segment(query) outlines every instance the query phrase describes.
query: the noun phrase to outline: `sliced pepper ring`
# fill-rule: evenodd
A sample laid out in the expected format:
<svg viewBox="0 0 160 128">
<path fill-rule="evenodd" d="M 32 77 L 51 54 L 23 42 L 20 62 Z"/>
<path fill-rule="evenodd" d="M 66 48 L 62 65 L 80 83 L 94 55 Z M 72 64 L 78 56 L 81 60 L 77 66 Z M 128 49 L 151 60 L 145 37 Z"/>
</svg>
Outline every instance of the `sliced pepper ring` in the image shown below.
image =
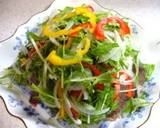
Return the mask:
<svg viewBox="0 0 160 128">
<path fill-rule="evenodd" d="M 72 58 L 63 58 L 57 55 L 55 50 L 54 50 L 48 55 L 47 60 L 54 65 L 61 66 L 70 65 L 75 64 L 80 62 L 82 58 L 88 51 L 90 47 L 90 40 L 86 37 L 84 40 L 84 49 L 81 49 L 77 50 L 77 51 L 76 55 Z"/>
<path fill-rule="evenodd" d="M 88 17 L 92 26 L 90 29 L 90 32 L 93 33 L 95 29 L 96 25 L 96 17 L 94 13 L 89 11 L 88 10 L 86 7 L 77 7 L 75 10 L 76 14 L 79 15 L 80 15 L 80 14 L 85 16 Z"/>
<path fill-rule="evenodd" d="M 82 15 L 89 18 L 89 20 L 91 24 L 91 28 L 89 28 L 90 32 L 93 33 L 95 29 L 96 25 L 96 17 L 94 13 L 90 11 L 89 11 L 87 7 L 77 7 L 74 12 L 69 13 L 64 17 L 67 18 L 68 18 L 78 15 Z M 63 29 L 55 32 L 51 30 L 50 31 L 50 26 L 53 24 L 50 23 L 46 24 L 44 27 L 43 25 L 43 29 L 42 33 L 46 36 L 51 37 L 58 37 L 64 35 L 69 35 L 73 33 L 77 32 L 83 29 L 85 27 L 77 27 L 70 30 Z M 61 18 L 57 18 L 52 20 L 55 21 L 56 21 L 56 22 L 61 20 L 65 18 L 63 17 Z"/>
<path fill-rule="evenodd" d="M 128 25 L 123 20 L 118 17 L 114 16 L 115 17 L 111 17 L 103 19 L 98 23 L 97 23 L 95 31 L 95 35 L 97 40 L 102 40 L 106 39 L 105 35 L 104 34 L 103 26 L 114 21 L 116 21 L 120 26 L 120 28 L 119 33 L 123 36 L 127 34 L 130 34 L 130 29 Z"/>
<path fill-rule="evenodd" d="M 126 81 L 127 80 L 131 80 L 132 78 L 131 77 L 126 71 L 122 70 L 120 71 L 116 74 L 112 74 L 112 77 L 118 79 L 119 79 L 121 75 L 123 75 Z M 119 95 L 120 91 L 120 86 L 122 85 L 118 82 L 116 81 L 113 81 L 113 84 L 116 90 L 115 94 L 118 99 L 120 95 L 120 93 Z M 134 83 L 132 82 L 128 82 L 127 84 L 127 88 L 128 90 L 132 90 L 134 87 Z M 126 94 L 127 97 L 130 98 L 134 97 L 135 94 L 134 91 L 128 91 Z"/>
</svg>

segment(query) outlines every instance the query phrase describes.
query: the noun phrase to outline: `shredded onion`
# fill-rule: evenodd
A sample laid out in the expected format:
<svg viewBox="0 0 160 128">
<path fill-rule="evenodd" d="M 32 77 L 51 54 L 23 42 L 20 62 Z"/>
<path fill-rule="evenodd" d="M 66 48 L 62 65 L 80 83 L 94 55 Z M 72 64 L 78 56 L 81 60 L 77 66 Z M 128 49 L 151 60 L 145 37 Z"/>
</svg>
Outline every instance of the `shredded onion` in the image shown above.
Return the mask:
<svg viewBox="0 0 160 128">
<path fill-rule="evenodd" d="M 84 114 L 89 115 L 100 115 L 105 113 L 109 111 L 109 108 L 97 111 L 96 111 L 94 107 L 87 104 L 84 105 L 88 105 L 88 108 L 90 109 L 85 109 L 82 105 L 78 104 L 75 103 L 75 105 L 73 102 L 69 101 L 69 99 L 67 97 L 67 92 L 69 89 L 75 87 L 74 86 L 66 88 L 65 96 L 64 96 L 66 99 L 67 104 L 68 102 L 68 107 L 70 105 L 75 109 L 79 109 L 77 110 Z M 83 93 L 84 95 L 84 87 L 82 86 L 80 86 Z"/>
<path fill-rule="evenodd" d="M 121 49 L 120 47 L 116 47 L 112 49 L 106 54 L 102 55 L 102 56 L 99 61 L 99 63 L 101 63 L 107 61 L 109 59 L 111 59 L 115 61 L 119 61 L 121 57 L 121 52 L 122 54 Z"/>
<path fill-rule="evenodd" d="M 123 93 L 133 91 L 137 90 L 137 88 L 133 88 L 135 89 L 124 90 L 120 90 L 120 93 Z"/>
<path fill-rule="evenodd" d="M 74 119 L 70 110 L 71 109 L 71 105 L 67 97 L 64 97 L 64 99 L 66 106 L 66 111 L 68 115 L 72 120 L 75 124 L 80 125 L 82 123 L 80 119 Z"/>
<path fill-rule="evenodd" d="M 12 66 L 16 73 L 18 74 L 22 74 L 20 70 L 17 68 L 15 64 Z"/>
<path fill-rule="evenodd" d="M 69 22 L 65 28 L 67 30 L 69 30 L 74 24 L 74 22 L 72 21 L 70 22 Z"/>
<path fill-rule="evenodd" d="M 107 39 L 108 40 L 113 43 L 115 43 L 113 39 L 109 37 L 111 36 L 108 36 L 108 32 L 106 31 L 104 31 L 104 34 Z"/>
<path fill-rule="evenodd" d="M 57 46 L 61 45 L 60 44 L 56 39 L 52 37 L 53 38 L 49 38 L 52 43 Z"/>
<path fill-rule="evenodd" d="M 78 109 L 74 108 L 76 107 L 72 105 L 69 100 L 67 96 L 67 94 L 68 88 L 66 88 L 64 92 L 64 99 L 66 107 L 66 111 L 71 120 L 76 124 L 79 125 L 82 123 L 80 119 L 75 119 L 73 118 L 71 110 L 70 110 L 72 106 L 76 111 Z"/>
<path fill-rule="evenodd" d="M 135 80 L 133 79 L 129 80 L 122 80 L 124 81 L 120 80 L 119 81 L 120 85 L 128 85 L 128 84 L 133 82 Z"/>
<path fill-rule="evenodd" d="M 82 99 L 87 100 L 88 98 L 88 94 L 84 87 L 83 86 L 79 86 L 75 85 L 74 86 L 70 86 L 67 90 L 68 93 L 68 91 L 77 90 L 81 90 L 83 94 L 84 98 Z"/>
<path fill-rule="evenodd" d="M 43 98 L 44 97 L 40 95 L 40 100 L 41 98 L 43 102 L 44 101 L 45 104 L 49 107 L 53 108 L 57 108 L 57 105 L 56 104 L 52 104 L 45 102 L 47 101 Z M 44 100 L 43 101 L 43 99 L 44 99 Z"/>
<path fill-rule="evenodd" d="M 52 71 L 50 67 L 48 65 L 46 61 L 43 57 L 38 48 L 33 38 L 31 37 L 29 37 L 31 41 L 31 42 L 33 45 L 37 53 L 42 61 L 47 64 L 48 71 L 49 70 L 52 74 Z"/>
<path fill-rule="evenodd" d="M 28 49 L 22 44 L 21 43 L 20 50 L 26 55 L 28 53 Z"/>
<path fill-rule="evenodd" d="M 78 104 L 76 106 L 80 112 L 85 114 L 88 115 L 97 115 L 95 116 L 104 114 L 109 111 L 109 108 L 103 109 L 98 111 L 96 110 L 90 110 L 92 109 L 88 110 L 90 109 L 85 109 L 82 105 Z"/>
</svg>

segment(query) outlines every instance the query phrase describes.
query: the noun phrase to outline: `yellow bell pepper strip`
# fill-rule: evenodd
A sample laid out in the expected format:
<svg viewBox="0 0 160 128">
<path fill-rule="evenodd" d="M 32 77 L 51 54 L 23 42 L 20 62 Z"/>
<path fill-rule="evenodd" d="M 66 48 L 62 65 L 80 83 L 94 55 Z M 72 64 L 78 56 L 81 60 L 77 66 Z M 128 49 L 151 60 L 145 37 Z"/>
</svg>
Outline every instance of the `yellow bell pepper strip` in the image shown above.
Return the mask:
<svg viewBox="0 0 160 128">
<path fill-rule="evenodd" d="M 49 27 L 51 27 L 49 25 L 45 25 L 43 28 L 43 29 L 42 33 L 46 36 L 51 37 L 56 37 L 54 38 L 64 35 L 69 35 L 70 34 L 70 30 L 65 30 L 65 29 L 54 32 L 52 30 L 51 31 Z"/>
<path fill-rule="evenodd" d="M 58 22 L 64 19 L 67 19 L 72 17 L 75 16 L 75 12 L 71 12 L 61 17 L 57 17 L 52 19 L 51 22 Z"/>
<path fill-rule="evenodd" d="M 66 115 L 65 111 L 64 100 L 61 102 L 61 106 L 59 112 L 59 117 L 60 119 L 64 119 L 65 117 L 65 113 Z"/>
<path fill-rule="evenodd" d="M 80 58 L 82 57 L 77 57 L 77 56 L 72 58 L 66 59 L 64 59 L 57 55 L 55 50 L 53 50 L 49 55 L 47 58 L 48 61 L 54 65 L 61 66 L 69 65 L 79 63 L 81 59 Z"/>
<path fill-rule="evenodd" d="M 66 30 L 64 29 L 54 32 L 48 29 L 51 29 L 49 28 L 50 26 L 49 25 L 45 25 L 42 32 L 43 34 L 49 37 L 54 37 L 54 38 L 64 35 L 73 35 L 71 34 L 79 31 L 83 29 L 84 27 L 79 26 L 70 30 Z"/>
<path fill-rule="evenodd" d="M 96 25 L 96 17 L 94 13 L 90 11 L 88 11 L 88 8 L 84 7 L 78 7 L 75 9 L 75 13 L 78 15 L 81 15 L 79 14 L 86 16 L 84 17 L 88 17 L 92 26 L 92 28 L 90 28 L 90 32 L 93 33 L 95 29 Z"/>
<path fill-rule="evenodd" d="M 27 64 L 28 60 L 27 59 L 23 57 L 23 58 L 20 59 L 20 63 L 21 67 L 22 67 Z"/>
<path fill-rule="evenodd" d="M 90 46 L 90 42 L 89 38 L 86 37 L 85 40 L 84 38 L 85 42 L 84 49 L 83 50 L 81 49 L 78 50 L 77 53 L 78 56 L 84 56 L 89 50 Z"/>
<path fill-rule="evenodd" d="M 96 27 L 96 17 L 94 13 L 88 10 L 88 8 L 84 7 L 79 7 L 75 8 L 75 11 L 70 13 L 66 14 L 67 15 L 61 18 L 56 18 L 52 20 L 55 21 L 59 21 L 63 19 L 72 17 L 78 15 L 85 15 L 83 16 L 88 17 L 91 24 L 91 28 L 89 28 L 90 32 L 93 33 Z M 69 35 L 75 32 L 77 32 L 83 29 L 84 27 L 79 26 L 79 27 L 74 28 L 70 30 L 63 29 L 55 32 L 54 33 L 51 29 L 50 31 L 50 26 L 53 24 L 49 23 L 44 26 L 43 27 L 42 33 L 46 36 L 51 37 L 57 37 L 63 35 Z"/>
<path fill-rule="evenodd" d="M 56 51 L 54 50 L 48 55 L 47 60 L 54 65 L 61 66 L 69 65 L 79 63 L 82 59 L 82 58 L 88 51 L 90 47 L 90 41 L 87 37 L 83 40 L 85 40 L 84 47 L 84 49 L 81 49 L 77 50 L 77 51 L 76 55 L 72 58 L 65 58 L 67 59 L 63 58 L 62 58 L 56 54 Z"/>
</svg>

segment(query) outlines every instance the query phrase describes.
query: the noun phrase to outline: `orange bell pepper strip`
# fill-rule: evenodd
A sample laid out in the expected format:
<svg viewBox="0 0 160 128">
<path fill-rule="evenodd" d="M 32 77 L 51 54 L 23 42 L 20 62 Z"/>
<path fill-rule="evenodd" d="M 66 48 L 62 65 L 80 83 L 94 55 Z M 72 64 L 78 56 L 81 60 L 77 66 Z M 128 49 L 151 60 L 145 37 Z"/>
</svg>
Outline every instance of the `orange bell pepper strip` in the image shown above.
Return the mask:
<svg viewBox="0 0 160 128">
<path fill-rule="evenodd" d="M 120 72 L 116 74 L 112 74 L 112 77 L 118 79 L 119 79 L 121 75 L 123 75 L 125 80 L 131 80 L 132 79 L 130 75 L 125 72 L 127 71 L 122 70 L 120 71 L 118 71 Z M 115 93 L 116 97 L 121 95 L 117 93 L 120 93 L 120 86 L 121 86 L 119 82 L 120 81 L 113 81 L 113 84 L 116 90 L 116 91 Z M 126 95 L 129 99 L 130 98 L 134 97 L 135 94 L 134 91 L 128 91 L 127 93 L 126 91 Z M 128 90 L 130 90 L 134 88 L 134 86 L 133 82 L 128 82 L 127 85 L 126 84 Z"/>
</svg>

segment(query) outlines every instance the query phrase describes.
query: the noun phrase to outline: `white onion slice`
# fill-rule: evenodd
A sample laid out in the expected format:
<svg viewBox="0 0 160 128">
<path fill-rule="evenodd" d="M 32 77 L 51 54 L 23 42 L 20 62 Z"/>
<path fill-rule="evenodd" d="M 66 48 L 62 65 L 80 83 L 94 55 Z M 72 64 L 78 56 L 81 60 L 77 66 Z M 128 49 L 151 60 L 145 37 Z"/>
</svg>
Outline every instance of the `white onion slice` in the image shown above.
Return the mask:
<svg viewBox="0 0 160 128">
<path fill-rule="evenodd" d="M 51 37 L 49 38 L 52 43 L 57 46 L 61 45 L 60 44 L 56 39 L 52 37 L 51 39 Z"/>
<path fill-rule="evenodd" d="M 133 88 L 135 89 L 124 90 L 120 90 L 120 94 L 121 93 L 129 92 L 137 90 L 137 88 Z"/>
<path fill-rule="evenodd" d="M 68 89 L 66 86 L 64 93 L 64 99 L 66 107 L 66 112 L 70 118 L 75 124 L 80 125 L 81 125 L 82 121 L 79 119 L 74 119 L 72 115 L 72 113 L 70 109 L 72 108 L 76 110 L 77 110 L 74 105 L 71 104 L 67 96 L 67 93 Z"/>
<path fill-rule="evenodd" d="M 71 29 L 74 24 L 74 22 L 72 21 L 70 22 L 68 22 L 67 26 L 64 28 L 67 30 Z"/>
<path fill-rule="evenodd" d="M 68 106 L 72 106 L 74 109 L 78 109 L 81 113 L 88 115 L 100 115 L 105 113 L 109 111 L 109 108 L 104 109 L 102 110 L 96 111 L 94 107 L 89 105 L 88 106 L 89 109 L 85 109 L 82 105 L 76 104 L 72 103 L 74 102 L 69 101 L 69 99 L 67 97 L 67 92 L 69 89 L 73 89 L 75 87 L 74 86 L 66 88 L 66 91 L 64 96 L 66 100 L 66 101 L 68 104 Z M 84 94 L 84 87 L 82 86 L 80 86 L 83 92 Z"/>
<path fill-rule="evenodd" d="M 82 125 L 80 124 L 82 123 L 80 119 L 74 119 L 72 115 L 72 112 L 70 111 L 71 107 L 71 104 L 66 96 L 64 96 L 64 99 L 66 107 L 66 111 L 68 115 L 73 122 L 78 125 Z M 74 106 L 73 108 L 75 109 Z"/>
<path fill-rule="evenodd" d="M 29 37 L 31 41 L 31 42 L 33 45 L 38 55 L 43 62 L 47 64 L 47 68 L 52 74 L 52 69 L 48 66 L 47 62 L 43 57 L 36 44 L 33 38 Z"/>
<path fill-rule="evenodd" d="M 76 104 L 76 106 L 80 112 L 85 114 L 88 115 L 100 115 L 104 114 L 109 111 L 109 108 L 103 109 L 98 111 L 94 109 L 89 108 L 91 109 L 86 109 L 82 106 L 78 104 L 77 106 Z"/>
</svg>

